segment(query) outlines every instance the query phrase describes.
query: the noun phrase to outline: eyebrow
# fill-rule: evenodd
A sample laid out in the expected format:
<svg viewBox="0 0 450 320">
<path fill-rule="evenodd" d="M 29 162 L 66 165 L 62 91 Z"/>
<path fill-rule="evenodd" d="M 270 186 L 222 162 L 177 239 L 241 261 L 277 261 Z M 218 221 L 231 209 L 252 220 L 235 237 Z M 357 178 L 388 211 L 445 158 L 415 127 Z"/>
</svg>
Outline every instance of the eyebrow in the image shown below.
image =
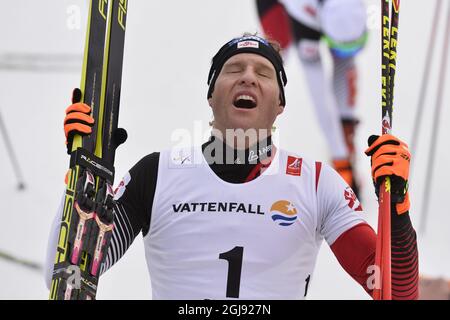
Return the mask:
<svg viewBox="0 0 450 320">
<path fill-rule="evenodd" d="M 268 65 L 261 62 L 256 62 L 256 68 L 265 71 L 267 71 L 276 73 L 275 70 Z M 236 67 L 241 67 L 246 63 L 239 61 L 235 61 L 237 62 L 232 62 L 224 65 L 223 68 Z"/>
<path fill-rule="evenodd" d="M 276 71 L 274 69 L 269 66 L 265 64 L 258 64 L 257 67 L 258 68 L 262 71 L 268 71 L 268 72 L 276 74 Z"/>
<path fill-rule="evenodd" d="M 244 64 L 241 62 L 231 62 L 233 63 L 228 63 L 227 65 L 227 63 L 222 67 L 225 68 L 234 67 L 238 66 L 236 67 L 240 67 Z"/>
</svg>

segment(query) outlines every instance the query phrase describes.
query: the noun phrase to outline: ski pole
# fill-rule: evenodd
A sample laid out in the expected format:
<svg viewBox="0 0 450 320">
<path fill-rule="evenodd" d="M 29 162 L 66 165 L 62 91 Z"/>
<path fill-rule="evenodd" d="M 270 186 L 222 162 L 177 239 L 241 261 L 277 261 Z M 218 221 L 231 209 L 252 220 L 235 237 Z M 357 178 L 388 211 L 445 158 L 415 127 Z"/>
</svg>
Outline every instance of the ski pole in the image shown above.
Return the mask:
<svg viewBox="0 0 450 320">
<path fill-rule="evenodd" d="M 400 0 L 393 0 L 392 3 L 391 15 L 389 15 L 389 0 L 381 0 L 382 14 L 382 38 L 381 36 L 382 45 L 382 134 L 390 134 L 392 126 L 392 119 L 394 88 L 394 83 L 396 67 L 397 53 L 398 25 Z M 379 186 L 379 205 L 378 228 L 376 248 L 375 264 L 379 267 L 380 277 L 379 287 L 374 289 L 373 298 L 376 300 L 388 300 L 392 299 L 391 281 L 391 207 L 390 178 L 386 177 L 385 181 Z"/>
<path fill-rule="evenodd" d="M 432 57 L 434 50 L 438 24 L 442 1 L 438 0 L 435 9 L 430 37 L 425 63 L 425 68 L 420 90 L 419 100 L 418 101 L 414 123 L 412 137 L 410 146 L 411 154 L 415 154 L 417 144 L 422 122 L 423 106 L 428 84 L 430 71 L 431 67 Z"/>
<path fill-rule="evenodd" d="M 39 272 L 43 270 L 43 266 L 38 263 L 24 259 L 16 257 L 0 250 L 0 259 L 1 259 L 14 263 Z"/>
<path fill-rule="evenodd" d="M 440 120 L 442 105 L 442 101 L 444 90 L 444 86 L 446 79 L 446 73 L 448 56 L 448 52 L 450 32 L 450 6 L 449 4 L 447 11 L 445 38 L 440 69 L 439 80 L 435 111 L 434 114 L 432 127 L 431 142 L 430 150 L 428 154 L 427 166 L 426 179 L 422 201 L 422 205 L 420 227 L 420 232 L 424 234 L 426 227 L 426 223 L 428 211 L 430 190 L 432 186 L 436 149 Z"/>
<path fill-rule="evenodd" d="M 1 131 L 4 138 L 4 140 L 13 168 L 14 171 L 18 181 L 18 189 L 22 191 L 25 187 L 25 186 L 23 178 L 20 167 L 14 152 L 11 141 L 9 138 L 4 121 L 3 120 L 1 113 L 0 114 L 0 131 Z"/>
</svg>

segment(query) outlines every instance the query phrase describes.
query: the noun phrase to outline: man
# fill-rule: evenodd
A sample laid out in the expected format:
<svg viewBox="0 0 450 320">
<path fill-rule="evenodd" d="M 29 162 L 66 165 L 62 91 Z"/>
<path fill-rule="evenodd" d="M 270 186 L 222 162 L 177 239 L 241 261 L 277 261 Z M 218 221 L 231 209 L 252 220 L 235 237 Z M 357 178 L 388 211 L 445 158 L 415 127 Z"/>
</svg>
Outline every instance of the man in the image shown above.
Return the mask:
<svg viewBox="0 0 450 320">
<path fill-rule="evenodd" d="M 353 189 L 358 194 L 358 180 L 354 171 L 355 151 L 354 137 L 356 126 L 359 122 L 355 113 L 357 88 L 357 71 L 355 63 L 355 57 L 365 44 L 367 36 L 366 27 L 366 13 L 362 0 L 256 0 L 257 8 L 262 27 L 266 35 L 280 42 L 285 52 L 292 44 L 296 50 L 304 71 L 314 107 L 317 113 L 320 125 L 330 148 L 333 166 Z M 332 85 L 328 84 L 320 50 L 320 39 L 325 40 L 330 50 L 333 67 Z"/>
<path fill-rule="evenodd" d="M 372 290 L 366 268 L 374 264 L 376 234 L 361 217 L 362 208 L 352 190 L 335 171 L 326 165 L 278 148 L 272 143 L 271 130 L 274 121 L 283 111 L 286 104 L 284 89 L 287 79 L 277 45 L 258 36 L 244 35 L 225 44 L 214 57 L 208 79 L 208 101 L 214 116 L 212 138 L 201 146 L 149 154 L 141 160 L 127 173 L 116 191 L 115 226 L 107 258 L 102 268 L 103 273 L 120 259 L 139 233 L 143 233 L 147 262 L 152 284 L 153 299 L 302 299 L 306 296 L 320 245 L 325 238 L 345 270 L 371 294 Z M 398 299 L 417 298 L 417 250 L 414 231 L 409 218 L 409 202 L 406 187 L 409 165 L 409 153 L 404 143 L 392 136 L 373 137 L 367 153 L 372 156 L 373 177 L 377 185 L 384 175 L 393 175 L 392 195 L 395 201 L 392 212 L 393 296 Z M 88 134 L 93 122 L 89 115 L 89 106 L 79 103 L 68 107 L 65 127 L 69 148 L 73 132 Z M 47 279 L 49 284 L 59 218 L 57 215 L 48 247 Z"/>
</svg>

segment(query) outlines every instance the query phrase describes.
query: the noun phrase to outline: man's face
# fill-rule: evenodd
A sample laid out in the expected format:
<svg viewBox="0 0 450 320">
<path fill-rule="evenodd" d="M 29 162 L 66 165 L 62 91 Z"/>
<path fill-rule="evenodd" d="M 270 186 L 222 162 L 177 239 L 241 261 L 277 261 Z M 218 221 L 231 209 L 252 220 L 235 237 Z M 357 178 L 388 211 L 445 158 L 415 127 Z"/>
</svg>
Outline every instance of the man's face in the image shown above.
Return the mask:
<svg viewBox="0 0 450 320">
<path fill-rule="evenodd" d="M 225 63 L 215 83 L 214 90 L 211 97 L 208 101 L 213 111 L 214 117 L 214 127 L 224 133 L 226 129 L 241 129 L 246 130 L 251 128 L 258 129 L 267 129 L 269 133 L 277 116 L 283 112 L 284 108 L 280 104 L 280 94 L 275 69 L 271 62 L 265 58 L 259 55 L 250 53 L 242 53 L 233 56 Z"/>
</svg>

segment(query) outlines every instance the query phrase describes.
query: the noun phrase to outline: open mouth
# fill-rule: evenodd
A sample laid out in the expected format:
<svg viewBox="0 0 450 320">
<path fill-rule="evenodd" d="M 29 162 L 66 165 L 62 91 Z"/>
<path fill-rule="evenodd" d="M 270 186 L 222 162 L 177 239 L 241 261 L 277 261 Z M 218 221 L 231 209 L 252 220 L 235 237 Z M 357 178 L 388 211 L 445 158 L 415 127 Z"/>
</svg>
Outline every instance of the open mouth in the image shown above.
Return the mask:
<svg viewBox="0 0 450 320">
<path fill-rule="evenodd" d="M 256 99 L 253 97 L 249 95 L 241 94 L 236 97 L 233 103 L 233 104 L 236 108 L 249 109 L 255 108 L 257 106 Z"/>
</svg>

